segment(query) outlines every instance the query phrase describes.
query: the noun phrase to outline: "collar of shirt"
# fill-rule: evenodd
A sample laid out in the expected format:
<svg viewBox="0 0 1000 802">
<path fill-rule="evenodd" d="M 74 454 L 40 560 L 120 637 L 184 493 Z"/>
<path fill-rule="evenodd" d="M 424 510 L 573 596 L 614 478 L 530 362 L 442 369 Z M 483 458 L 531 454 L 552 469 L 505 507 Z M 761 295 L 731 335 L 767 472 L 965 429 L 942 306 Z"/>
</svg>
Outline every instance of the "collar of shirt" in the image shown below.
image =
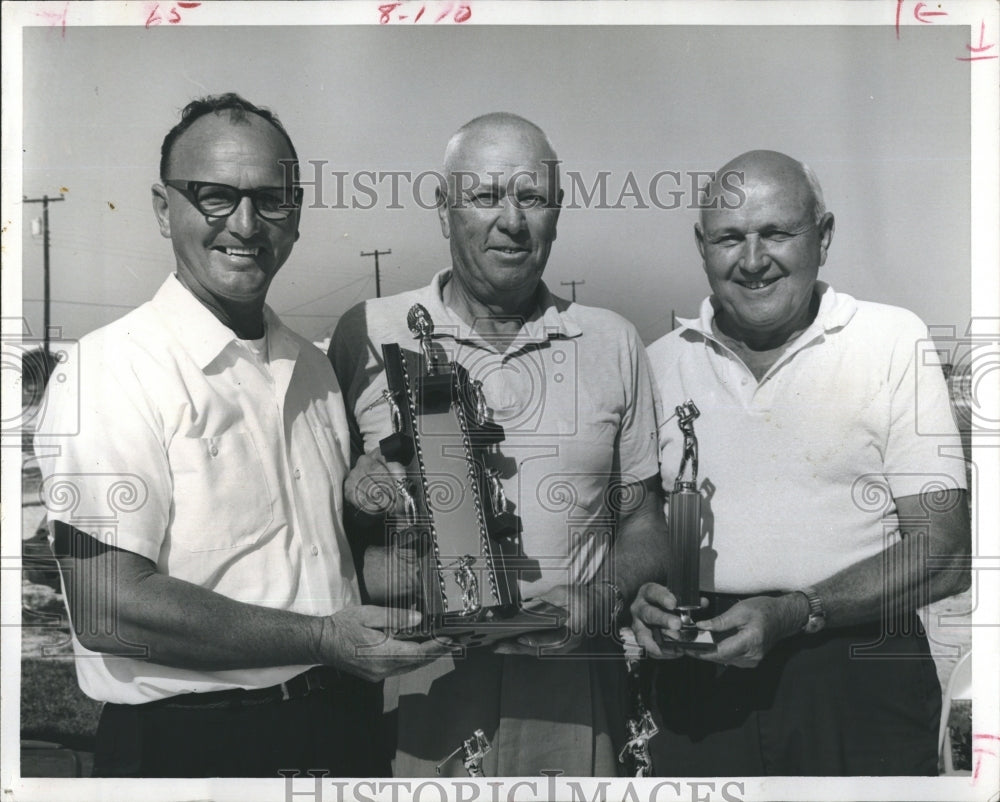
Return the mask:
<svg viewBox="0 0 1000 802">
<path fill-rule="evenodd" d="M 532 315 L 524 324 L 504 354 L 513 354 L 527 346 L 546 342 L 550 339 L 576 337 L 582 335 L 582 330 L 572 315 L 571 308 L 561 312 L 544 282 L 540 281 L 537 293 L 538 303 Z M 443 303 L 443 290 L 452 273 L 452 269 L 445 269 L 436 274 L 432 281 L 428 309 L 435 326 L 432 338 L 445 336 L 471 345 L 496 351 L 495 345 L 466 322 L 455 312 Z"/>
<path fill-rule="evenodd" d="M 831 286 L 824 282 L 817 280 L 815 291 L 820 298 L 820 306 L 815 319 L 811 325 L 796 338 L 778 360 L 772 370 L 795 353 L 827 333 L 843 327 L 848 323 L 857 311 L 857 301 L 848 294 L 835 292 Z M 728 352 L 731 350 L 713 333 L 712 322 L 716 313 L 712 295 L 702 301 L 698 318 L 686 319 L 678 318 L 677 322 L 680 327 L 697 333 L 709 340 L 716 343 Z"/>
<path fill-rule="evenodd" d="M 226 326 L 189 291 L 180 283 L 175 274 L 171 274 L 157 292 L 151 302 L 175 338 L 188 352 L 202 370 L 206 369 L 217 356 L 229 345 L 238 340 L 234 332 Z M 289 333 L 273 310 L 265 305 L 263 312 L 267 335 L 270 362 L 285 359 L 295 361 L 299 351 L 299 344 Z"/>
</svg>

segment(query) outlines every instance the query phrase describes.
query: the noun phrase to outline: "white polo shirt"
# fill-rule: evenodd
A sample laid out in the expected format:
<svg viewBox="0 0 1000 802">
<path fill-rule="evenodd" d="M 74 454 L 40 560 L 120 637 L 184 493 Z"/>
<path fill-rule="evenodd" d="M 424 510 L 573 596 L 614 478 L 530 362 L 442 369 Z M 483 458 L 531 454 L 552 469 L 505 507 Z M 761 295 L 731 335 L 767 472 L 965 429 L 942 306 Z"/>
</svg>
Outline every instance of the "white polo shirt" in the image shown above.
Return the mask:
<svg viewBox="0 0 1000 802">
<path fill-rule="evenodd" d="M 57 455 L 40 457 L 49 516 L 89 533 L 101 541 L 149 558 L 161 572 L 249 604 L 324 616 L 359 601 L 354 567 L 342 524 L 342 483 L 349 466 L 349 438 L 342 398 L 330 365 L 321 352 L 283 325 L 269 308 L 265 308 L 266 336 L 263 341 L 241 341 L 171 275 L 152 300 L 121 319 L 83 338 L 57 372 L 64 377 L 51 382 L 37 442 L 42 455 L 57 447 Z M 135 704 L 181 693 L 271 686 L 302 672 L 307 666 L 218 671 L 193 671 L 89 652 L 74 639 L 78 677 L 83 692 L 98 700 Z"/>
<path fill-rule="evenodd" d="M 923 323 L 906 309 L 858 301 L 817 281 L 821 302 L 815 322 L 790 345 L 761 381 L 712 332 L 713 307 L 710 298 L 703 302 L 699 319 L 679 321 L 681 327 L 649 346 L 648 353 L 663 405 L 659 435 L 662 479 L 667 492 L 672 489 L 682 454 L 682 436 L 673 413 L 676 406 L 691 398 L 702 413 L 693 423 L 699 446 L 699 486 L 703 494 L 702 590 L 735 593 L 752 593 L 805 587 L 825 579 L 898 541 L 895 498 L 966 486 L 965 467 L 938 355 Z"/>
</svg>

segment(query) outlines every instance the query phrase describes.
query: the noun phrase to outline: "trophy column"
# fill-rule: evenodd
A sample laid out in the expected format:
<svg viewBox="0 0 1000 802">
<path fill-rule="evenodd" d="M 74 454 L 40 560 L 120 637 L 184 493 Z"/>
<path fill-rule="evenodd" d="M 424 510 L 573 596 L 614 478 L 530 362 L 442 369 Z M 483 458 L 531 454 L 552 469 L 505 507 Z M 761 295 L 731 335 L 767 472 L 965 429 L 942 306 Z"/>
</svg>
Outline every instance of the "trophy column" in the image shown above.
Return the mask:
<svg viewBox="0 0 1000 802">
<path fill-rule="evenodd" d="M 669 543 L 668 586 L 676 598 L 682 623 L 680 635 L 687 648 L 709 648 L 713 646 L 707 633 L 701 633 L 696 627 L 692 614 L 700 608 L 699 563 L 701 532 L 701 496 L 697 489 L 698 447 L 693 422 L 701 414 L 691 399 L 675 408 L 679 427 L 683 435 L 683 455 L 673 489 L 669 494 L 669 508 L 668 523 Z M 690 480 L 684 477 L 690 466 Z M 699 634 L 705 637 L 698 642 Z"/>
</svg>

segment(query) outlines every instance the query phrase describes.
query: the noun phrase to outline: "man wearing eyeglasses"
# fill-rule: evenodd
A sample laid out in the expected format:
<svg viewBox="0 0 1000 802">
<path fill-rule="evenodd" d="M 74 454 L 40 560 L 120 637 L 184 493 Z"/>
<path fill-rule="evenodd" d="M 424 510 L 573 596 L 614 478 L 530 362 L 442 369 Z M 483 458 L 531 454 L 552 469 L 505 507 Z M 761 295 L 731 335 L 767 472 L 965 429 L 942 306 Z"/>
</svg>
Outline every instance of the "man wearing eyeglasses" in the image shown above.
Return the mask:
<svg viewBox="0 0 1000 802">
<path fill-rule="evenodd" d="M 177 268 L 149 303 L 80 341 L 79 352 L 65 364 L 71 380 L 52 384 L 44 430 L 59 447 L 57 457 L 43 461 L 49 516 L 73 624 L 78 681 L 86 694 L 105 703 L 99 725 L 94 768 L 95 776 L 277 776 L 280 770 L 362 776 L 383 771 L 369 760 L 369 726 L 378 714 L 375 681 L 447 652 L 446 643 L 406 644 L 386 636 L 387 609 L 361 606 L 355 572 L 342 525 L 342 486 L 349 464 L 347 424 L 339 387 L 325 355 L 283 325 L 265 303 L 267 290 L 298 239 L 299 198 L 292 185 L 297 157 L 289 136 L 273 114 L 231 94 L 193 101 L 162 143 L 161 180 L 151 188 L 159 230 L 173 245 Z M 398 624 L 420 618 L 404 611 Z"/>
<path fill-rule="evenodd" d="M 716 641 L 709 651 L 694 650 L 680 638 L 674 589 L 651 583 L 642 587 L 632 608 L 637 639 L 654 658 L 682 658 L 661 664 L 656 694 L 664 727 L 650 743 L 655 773 L 666 775 L 936 775 L 940 687 L 916 608 L 967 589 L 970 535 L 964 462 L 942 372 L 923 323 L 906 309 L 856 300 L 817 279 L 833 238 L 834 222 L 812 170 L 782 153 L 752 150 L 721 169 L 716 180 L 742 179 L 743 202 L 734 209 L 713 183 L 694 234 L 712 292 L 699 314 L 647 349 L 666 410 L 691 398 L 702 412 L 694 426 L 699 445 L 703 503 L 700 588 L 711 605 L 697 625 Z M 673 487 L 685 439 L 673 420 L 660 427 L 661 474 L 667 488 Z"/>
</svg>

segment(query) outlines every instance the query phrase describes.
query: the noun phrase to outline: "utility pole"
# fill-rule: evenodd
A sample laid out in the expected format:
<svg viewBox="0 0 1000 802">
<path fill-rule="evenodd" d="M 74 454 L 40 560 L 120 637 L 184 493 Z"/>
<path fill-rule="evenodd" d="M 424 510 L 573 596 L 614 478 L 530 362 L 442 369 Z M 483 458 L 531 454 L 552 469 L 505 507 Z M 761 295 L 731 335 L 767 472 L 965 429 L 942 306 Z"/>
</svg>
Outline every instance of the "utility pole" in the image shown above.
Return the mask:
<svg viewBox="0 0 1000 802">
<path fill-rule="evenodd" d="M 380 255 L 387 255 L 391 254 L 391 249 L 382 251 L 376 249 L 372 252 L 361 252 L 361 257 L 374 256 L 375 264 L 375 280 L 376 298 L 380 297 L 380 281 L 379 258 Z"/>
<path fill-rule="evenodd" d="M 560 284 L 564 286 L 571 285 L 572 289 L 572 301 L 576 303 L 576 286 L 585 284 L 585 280 L 574 280 L 572 281 L 562 281 Z"/>
<path fill-rule="evenodd" d="M 43 257 L 44 283 L 43 306 L 43 357 L 45 364 L 44 368 L 47 376 L 49 369 L 49 350 L 50 338 L 49 334 L 50 322 L 50 295 L 49 218 L 48 203 L 66 200 L 63 196 L 50 198 L 47 194 L 41 198 L 31 199 L 23 196 L 22 203 L 42 203 L 43 211 Z"/>
</svg>

